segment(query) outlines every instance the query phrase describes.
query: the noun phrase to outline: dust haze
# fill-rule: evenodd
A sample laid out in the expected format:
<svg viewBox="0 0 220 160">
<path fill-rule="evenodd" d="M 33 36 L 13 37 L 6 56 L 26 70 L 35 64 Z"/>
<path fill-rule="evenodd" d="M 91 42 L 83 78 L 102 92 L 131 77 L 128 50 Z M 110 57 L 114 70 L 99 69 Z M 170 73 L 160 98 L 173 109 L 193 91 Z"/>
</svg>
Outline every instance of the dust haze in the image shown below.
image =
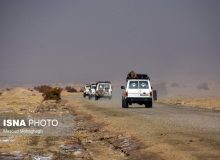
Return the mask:
<svg viewBox="0 0 220 160">
<path fill-rule="evenodd" d="M 174 90 L 185 89 L 193 89 L 197 93 L 203 92 L 207 94 L 211 91 L 214 95 L 219 94 L 220 42 L 220 2 L 216 0 L 206 0 L 182 1 L 178 0 L 156 1 L 151 0 L 147 1 L 141 0 L 137 1 L 125 0 L 119 1 L 115 0 L 109 1 L 62 1 L 52 0 L 46 1 L 40 0 L 38 1 L 28 0 L 13 1 L 1 0 L 0 6 L 0 86 L 48 83 L 83 83 L 100 80 L 109 80 L 118 85 L 125 82 L 125 75 L 132 69 L 141 73 L 148 73 L 154 84 L 163 90 L 162 93 L 166 94 L 168 89 Z"/>
</svg>

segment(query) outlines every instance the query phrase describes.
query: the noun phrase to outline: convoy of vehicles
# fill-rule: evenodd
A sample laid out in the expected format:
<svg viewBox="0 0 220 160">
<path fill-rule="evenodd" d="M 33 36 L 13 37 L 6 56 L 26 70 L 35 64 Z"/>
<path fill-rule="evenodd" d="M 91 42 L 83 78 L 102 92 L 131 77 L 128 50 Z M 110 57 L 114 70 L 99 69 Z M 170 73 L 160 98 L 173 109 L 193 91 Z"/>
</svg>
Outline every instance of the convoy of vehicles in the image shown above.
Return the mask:
<svg viewBox="0 0 220 160">
<path fill-rule="evenodd" d="M 157 93 L 155 89 L 154 91 L 151 85 L 149 76 L 146 74 L 137 74 L 133 71 L 132 71 L 128 73 L 126 80 L 126 84 L 125 86 L 121 86 L 121 89 L 123 89 L 122 100 L 122 108 L 127 108 L 134 103 L 140 104 L 141 105 L 145 105 L 145 108 L 152 108 L 153 104 L 153 101 L 157 100 Z M 111 99 L 112 97 L 112 86 L 110 81 L 98 81 L 100 82 L 85 85 L 83 95 L 84 97 L 88 96 L 89 100 L 90 99 L 94 97 L 96 99 L 94 100 L 99 100 L 101 98 L 106 98 Z"/>
<path fill-rule="evenodd" d="M 83 93 L 83 97 L 89 96 L 87 97 L 90 99 L 94 97 L 96 101 L 97 100 L 101 98 L 106 98 L 111 99 L 112 97 L 112 86 L 110 81 L 99 81 L 99 82 L 91 84 L 88 84 L 84 86 Z"/>
</svg>

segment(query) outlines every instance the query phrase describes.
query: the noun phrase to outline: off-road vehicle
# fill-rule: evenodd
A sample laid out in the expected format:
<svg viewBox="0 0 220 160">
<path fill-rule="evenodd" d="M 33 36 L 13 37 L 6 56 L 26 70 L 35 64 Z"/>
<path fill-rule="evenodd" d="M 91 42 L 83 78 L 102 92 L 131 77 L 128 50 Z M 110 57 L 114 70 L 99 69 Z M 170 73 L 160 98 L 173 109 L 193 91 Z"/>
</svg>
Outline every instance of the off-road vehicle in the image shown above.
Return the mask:
<svg viewBox="0 0 220 160">
<path fill-rule="evenodd" d="M 89 96 L 88 94 L 89 99 L 90 99 L 95 96 L 96 90 L 96 84 L 92 84 L 90 85 Z"/>
<path fill-rule="evenodd" d="M 104 98 L 108 98 L 111 99 L 112 97 L 112 87 L 111 82 L 107 81 L 99 81 L 101 82 L 97 82 L 96 85 L 95 100 L 97 100 L 102 97 Z"/>
<path fill-rule="evenodd" d="M 153 91 L 151 85 L 149 76 L 146 74 L 137 74 L 133 71 L 129 73 L 126 80 L 126 86 L 121 86 L 121 89 L 124 89 L 122 96 L 122 108 L 128 108 L 130 104 L 136 103 L 141 105 L 144 104 L 146 108 L 152 108 L 154 98 L 156 101 L 156 91 L 154 91 L 154 95 L 155 94 L 153 97 Z"/>
<path fill-rule="evenodd" d="M 89 96 L 90 89 L 90 85 L 88 84 L 86 84 L 83 89 L 83 97 Z"/>
</svg>

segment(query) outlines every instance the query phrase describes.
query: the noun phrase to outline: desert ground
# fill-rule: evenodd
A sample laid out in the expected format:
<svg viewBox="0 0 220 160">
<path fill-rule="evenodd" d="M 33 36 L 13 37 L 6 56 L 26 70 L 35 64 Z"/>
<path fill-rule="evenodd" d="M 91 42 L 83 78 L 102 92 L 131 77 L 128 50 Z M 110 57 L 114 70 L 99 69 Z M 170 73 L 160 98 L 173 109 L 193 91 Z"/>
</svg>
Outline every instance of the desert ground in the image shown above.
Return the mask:
<svg viewBox="0 0 220 160">
<path fill-rule="evenodd" d="M 213 110 L 220 110 L 220 99 L 218 98 L 193 98 L 187 97 L 184 97 L 180 98 L 171 98 L 159 100 L 158 103 L 170 105 L 184 106 L 200 108 L 208 109 Z"/>
<path fill-rule="evenodd" d="M 62 116 L 63 113 L 73 115 L 75 118 L 73 122 L 75 127 L 74 132 L 69 136 L 0 136 L 0 159 L 7 160 L 22 159 L 27 160 L 31 159 L 50 160 L 50 159 L 65 160 L 77 159 L 82 160 L 121 160 L 125 159 L 134 160 L 205 160 L 216 160 L 220 159 L 220 123 L 219 99 L 212 99 L 201 101 L 198 99 L 194 101 L 191 100 L 181 99 L 172 103 L 163 101 L 154 104 L 153 108 L 144 108 L 143 106 L 133 105 L 126 109 L 122 109 L 120 98 L 114 96 L 112 100 L 102 99 L 98 101 L 83 98 L 82 93 L 69 93 L 65 91 L 62 92 L 62 100 L 58 102 L 51 101 L 43 102 L 42 94 L 37 91 L 23 88 L 14 88 L 7 91 L 2 91 L 0 97 L 0 115 L 19 115 L 52 114 Z"/>
</svg>

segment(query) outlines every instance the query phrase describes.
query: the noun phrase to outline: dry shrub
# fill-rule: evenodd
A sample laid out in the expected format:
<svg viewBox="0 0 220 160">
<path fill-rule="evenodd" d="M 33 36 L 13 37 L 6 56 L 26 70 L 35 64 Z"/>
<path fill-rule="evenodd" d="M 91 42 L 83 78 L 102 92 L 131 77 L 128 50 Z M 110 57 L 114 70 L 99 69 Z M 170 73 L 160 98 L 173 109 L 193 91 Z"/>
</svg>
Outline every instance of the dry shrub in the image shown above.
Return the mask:
<svg viewBox="0 0 220 160">
<path fill-rule="evenodd" d="M 205 82 L 203 83 L 202 83 L 198 85 L 197 84 L 197 89 L 202 90 L 209 90 L 209 87 L 207 83 Z"/>
<path fill-rule="evenodd" d="M 167 96 L 168 94 L 167 87 L 167 83 L 166 82 L 162 82 L 154 85 L 154 89 L 158 91 L 157 92 L 158 97 L 163 98 Z"/>
<path fill-rule="evenodd" d="M 0 92 L 0 97 L 2 94 L 2 92 Z"/>
<path fill-rule="evenodd" d="M 81 88 L 79 92 L 84 92 L 84 88 Z"/>
<path fill-rule="evenodd" d="M 60 100 L 61 99 L 61 95 L 62 89 L 58 87 L 56 87 L 45 91 L 43 94 L 44 100 Z"/>
<path fill-rule="evenodd" d="M 40 85 L 42 86 L 37 86 L 33 88 L 41 93 L 46 93 L 44 92 L 48 91 L 52 89 L 52 87 L 48 85 Z"/>
<path fill-rule="evenodd" d="M 177 83 L 175 82 L 171 84 L 171 87 L 175 88 L 179 88 L 181 86 Z"/>
<path fill-rule="evenodd" d="M 44 100 L 59 100 L 61 99 L 61 95 L 62 89 L 58 87 L 52 88 L 51 86 L 45 85 L 40 86 L 34 87 L 34 89 L 39 91 L 39 92 L 43 93 L 43 96 Z"/>
<path fill-rule="evenodd" d="M 34 90 L 30 88 L 27 89 L 32 92 L 34 91 Z"/>
<path fill-rule="evenodd" d="M 78 91 L 73 87 L 69 86 L 68 86 L 64 89 L 68 92 L 69 92 L 73 93 Z"/>
</svg>

